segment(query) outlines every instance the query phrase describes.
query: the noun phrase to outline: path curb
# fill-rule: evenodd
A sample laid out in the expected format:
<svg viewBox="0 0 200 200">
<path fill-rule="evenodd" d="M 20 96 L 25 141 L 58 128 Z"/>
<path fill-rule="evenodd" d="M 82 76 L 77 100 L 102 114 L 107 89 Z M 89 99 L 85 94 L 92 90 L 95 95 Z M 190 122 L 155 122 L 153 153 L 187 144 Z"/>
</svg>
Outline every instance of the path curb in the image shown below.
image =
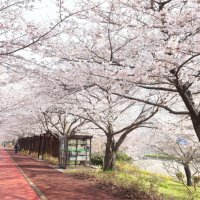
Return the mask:
<svg viewBox="0 0 200 200">
<path fill-rule="evenodd" d="M 41 200 L 48 200 L 39 188 L 32 182 L 30 178 L 28 178 L 28 177 L 17 164 L 13 158 L 10 153 L 8 153 L 8 151 L 6 150 L 9 155 L 10 155 L 11 160 L 14 162 L 17 168 L 27 181 L 31 187 L 37 194 Z"/>
</svg>

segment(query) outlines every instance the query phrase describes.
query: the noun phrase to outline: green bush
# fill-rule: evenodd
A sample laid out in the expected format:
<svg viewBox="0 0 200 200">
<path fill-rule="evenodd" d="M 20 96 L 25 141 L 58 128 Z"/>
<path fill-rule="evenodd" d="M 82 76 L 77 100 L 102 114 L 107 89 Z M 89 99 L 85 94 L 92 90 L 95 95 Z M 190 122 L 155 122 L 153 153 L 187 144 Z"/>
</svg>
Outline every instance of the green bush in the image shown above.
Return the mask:
<svg viewBox="0 0 200 200">
<path fill-rule="evenodd" d="M 194 184 L 199 184 L 200 182 L 200 176 L 194 176 L 193 178 Z"/>
<path fill-rule="evenodd" d="M 97 154 L 92 154 L 91 159 L 91 164 L 99 166 L 103 166 L 104 155 L 103 155 L 99 153 L 95 153 Z M 118 152 L 117 154 L 116 152 L 116 161 L 123 162 L 132 163 L 132 158 L 128 155 L 122 152 Z"/>
<path fill-rule="evenodd" d="M 167 155 L 163 154 L 145 154 L 145 157 L 150 158 L 158 159 L 163 160 L 171 160 L 171 157 Z"/>
<path fill-rule="evenodd" d="M 121 161 L 129 163 L 132 163 L 132 158 L 128 155 L 127 154 L 122 152 L 118 152 L 117 154 L 116 152 L 116 159 L 117 161 Z"/>
<path fill-rule="evenodd" d="M 182 181 L 185 177 L 183 173 L 182 172 L 178 172 L 177 171 L 176 176 L 179 181 Z"/>
<path fill-rule="evenodd" d="M 91 163 L 92 165 L 103 166 L 103 155 L 101 154 L 92 154 L 91 157 Z"/>
</svg>

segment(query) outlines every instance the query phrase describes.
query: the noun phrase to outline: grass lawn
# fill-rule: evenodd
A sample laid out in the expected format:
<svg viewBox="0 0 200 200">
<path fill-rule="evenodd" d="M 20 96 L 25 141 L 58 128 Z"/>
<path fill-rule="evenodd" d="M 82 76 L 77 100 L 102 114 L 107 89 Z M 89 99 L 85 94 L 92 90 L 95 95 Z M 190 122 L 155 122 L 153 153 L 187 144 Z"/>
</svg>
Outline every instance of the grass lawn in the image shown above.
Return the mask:
<svg viewBox="0 0 200 200">
<path fill-rule="evenodd" d="M 152 196 L 153 194 L 155 200 L 159 199 L 182 200 L 200 200 L 200 187 L 197 188 L 197 192 L 195 192 L 193 187 L 189 188 L 192 193 L 190 194 L 189 190 L 183 184 L 178 182 L 170 177 L 151 173 L 143 170 L 141 170 L 134 166 L 130 164 L 122 163 L 116 163 L 116 170 L 107 172 L 103 172 L 102 170 L 80 169 L 66 170 L 66 173 L 76 174 L 80 177 L 87 179 L 92 179 L 90 180 L 99 184 L 104 188 L 119 196 L 120 196 L 126 199 L 136 199 L 133 193 L 137 193 L 137 196 L 141 194 L 141 200 L 148 199 L 148 195 Z M 146 198 L 143 198 L 144 195 L 146 195 Z"/>
<path fill-rule="evenodd" d="M 189 198 L 189 195 L 190 193 L 186 187 L 182 184 L 178 182 L 169 180 L 165 180 L 160 184 L 158 189 L 159 193 L 163 193 L 166 197 L 170 197 L 173 196 L 177 199 L 183 200 L 182 199 L 188 200 L 193 198 Z M 190 189 L 193 195 L 194 199 L 196 199 L 200 200 L 200 187 L 198 187 L 196 193 L 193 187 L 188 188 Z"/>
<path fill-rule="evenodd" d="M 148 199 L 148 195 L 152 196 L 152 192 L 155 196 L 154 199 L 158 200 L 160 195 L 164 197 L 161 199 L 172 200 L 200 200 L 200 187 L 197 187 L 196 193 L 193 187 L 189 187 L 189 191 L 186 186 L 170 177 L 152 173 L 144 170 L 142 170 L 135 166 L 129 163 L 123 162 L 116 162 L 116 170 L 104 172 L 100 169 L 96 170 L 84 167 L 76 167 L 66 170 L 66 174 L 67 173 L 73 174 L 83 178 L 90 179 L 98 184 L 102 185 L 103 188 L 110 191 L 115 194 L 121 196 L 126 199 L 136 199 L 133 193 L 137 193 L 137 197 L 139 195 L 144 196 L 144 192 L 147 196 L 145 200 Z M 58 164 L 57 158 L 52 157 L 45 154 L 43 158 L 52 164 Z M 31 156 L 37 156 L 37 155 L 31 152 Z M 140 199 L 143 200 L 143 197 Z"/>
</svg>

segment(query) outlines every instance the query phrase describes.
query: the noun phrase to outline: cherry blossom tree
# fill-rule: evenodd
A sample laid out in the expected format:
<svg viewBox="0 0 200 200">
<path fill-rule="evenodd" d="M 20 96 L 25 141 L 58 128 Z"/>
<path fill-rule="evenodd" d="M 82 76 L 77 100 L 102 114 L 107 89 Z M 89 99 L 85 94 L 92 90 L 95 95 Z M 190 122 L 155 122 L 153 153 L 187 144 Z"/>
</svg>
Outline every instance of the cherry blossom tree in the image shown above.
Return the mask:
<svg viewBox="0 0 200 200">
<path fill-rule="evenodd" d="M 180 131 L 180 129 L 179 128 L 179 133 L 177 133 L 177 128 L 174 127 L 176 126 L 171 126 L 173 130 L 174 134 L 172 135 L 168 133 L 169 131 L 166 134 L 166 130 L 165 128 L 165 133 L 162 133 L 162 135 L 159 140 L 158 135 L 155 140 L 155 144 L 151 144 L 151 146 L 155 152 L 156 152 L 165 156 L 167 160 L 164 164 L 165 168 L 166 168 L 170 175 L 177 175 L 177 176 L 184 171 L 186 179 L 187 179 L 187 186 L 192 186 L 193 184 L 193 177 L 197 175 L 198 176 L 200 172 L 199 171 L 199 164 L 200 158 L 199 143 L 195 137 L 194 139 L 194 135 L 190 133 L 192 131 L 187 129 Z M 182 132 L 187 131 L 187 134 Z M 183 181 L 182 178 L 181 181 Z M 168 141 L 167 143 L 165 142 Z"/>
<path fill-rule="evenodd" d="M 106 68 L 108 66 L 113 66 L 113 71 L 119 74 L 123 71 L 123 76 L 117 78 L 117 80 L 122 79 L 145 90 L 151 90 L 159 97 L 159 101 L 151 101 L 126 95 L 126 93 L 121 93 L 115 90 L 114 94 L 123 96 L 124 98 L 135 100 L 152 105 L 155 105 L 167 110 L 171 113 L 181 115 L 188 115 L 193 123 L 193 127 L 200 141 L 199 101 L 198 103 L 199 87 L 198 88 L 199 73 L 199 19 L 197 14 L 200 6 L 197 0 L 188 1 L 178 0 L 164 0 L 158 1 L 150 0 L 145 2 L 140 0 L 132 2 L 124 0 L 109 0 L 104 3 L 86 12 L 80 13 L 78 23 L 80 24 L 79 28 L 71 39 L 66 42 L 70 48 L 75 49 L 68 54 L 65 50 L 61 50 L 57 56 L 68 62 L 78 62 L 82 61 L 95 65 L 99 64 Z M 83 1 L 78 5 L 81 7 L 94 4 L 92 1 Z"/>
<path fill-rule="evenodd" d="M 199 9 L 199 1 L 192 1 L 188 2 L 179 0 L 172 0 L 170 1 L 148 1 L 144 2 L 138 1 L 131 2 L 125 1 L 119 1 L 120 5 L 114 4 L 114 1 L 110 1 L 110 12 L 104 12 L 104 9 L 96 11 L 102 19 L 97 22 L 100 24 L 104 24 L 108 31 L 107 41 L 109 46 L 102 46 L 110 52 L 110 61 L 112 64 L 115 57 L 119 58 L 123 55 L 120 61 L 127 61 L 131 62 L 131 67 L 134 68 L 132 75 L 127 73 L 128 78 L 123 77 L 128 81 L 137 85 L 141 88 L 148 90 L 154 90 L 160 97 L 160 101 L 158 102 L 132 97 L 125 94 L 119 94 L 119 92 L 115 92 L 116 95 L 120 95 L 129 99 L 136 100 L 152 105 L 156 105 L 169 111 L 170 113 L 190 116 L 196 135 L 200 140 L 199 113 L 199 104 L 198 100 L 199 90 L 198 84 L 199 76 L 199 69 L 198 65 L 199 59 L 199 47 L 198 43 L 199 37 L 199 32 L 198 28 L 199 20 L 196 14 Z M 119 55 L 114 51 L 116 43 L 110 32 L 114 25 L 120 30 L 126 33 L 126 39 L 129 39 L 129 46 L 127 43 L 120 49 L 124 54 Z M 123 24 L 126 28 L 122 30 L 119 18 L 124 19 L 119 11 L 117 19 L 116 12 L 120 9 L 130 13 L 129 21 Z M 98 52 L 98 57 L 90 48 L 89 50 L 92 54 L 105 62 L 108 61 L 102 53 L 107 51 Z M 133 40 L 128 34 L 128 29 L 136 39 Z M 99 44 L 96 38 L 95 44 L 90 46 L 93 48 Z M 127 53 L 128 49 L 132 56 Z M 135 51 L 131 48 L 135 47 Z"/>
<path fill-rule="evenodd" d="M 44 63 L 43 58 L 39 56 L 39 51 L 45 51 L 42 44 L 46 42 L 46 48 L 48 48 L 48 42 L 47 42 L 49 38 L 55 38 L 56 35 L 60 33 L 60 29 L 62 25 L 69 26 L 68 30 L 70 33 L 70 26 L 73 30 L 73 22 L 69 19 L 76 14 L 82 12 L 82 10 L 74 9 L 74 11 L 72 12 L 69 5 L 65 6 L 63 1 L 57 0 L 50 2 L 52 11 L 52 17 L 50 21 L 47 15 L 40 19 L 34 19 L 29 16 L 36 14 L 41 12 L 39 7 L 48 5 L 44 4 L 39 0 L 34 1 L 16 0 L 6 1 L 8 0 L 0 0 L 0 15 L 1 19 L 0 24 L 0 56 L 1 60 L 0 75 L 4 80 L 7 75 L 8 79 L 7 82 L 20 79 L 25 77 L 27 72 L 34 69 L 38 67 L 45 67 Z M 5 85 L 6 81 L 1 79 L 0 85 Z"/>
<path fill-rule="evenodd" d="M 131 101 L 126 101 L 128 100 L 114 95 L 110 92 L 117 86 L 115 85 L 109 85 L 104 83 L 104 88 L 94 82 L 95 86 L 89 87 L 76 93 L 74 98 L 75 106 L 78 106 L 78 110 L 74 113 L 71 113 L 72 115 L 77 116 L 89 122 L 90 122 L 91 126 L 96 127 L 96 129 L 106 136 L 106 144 L 104 162 L 104 170 L 109 170 L 114 168 L 115 162 L 115 156 L 120 147 L 128 135 L 138 128 L 147 127 L 145 128 L 151 127 L 150 119 L 157 113 L 158 109 L 154 107 L 139 103 Z M 134 114 L 129 114 L 134 111 Z"/>
<path fill-rule="evenodd" d="M 104 100 L 108 106 L 112 101 L 112 106 L 119 101 L 124 106 L 129 105 L 136 106 L 136 101 L 139 102 L 141 113 L 136 116 L 132 122 L 132 127 L 128 129 L 121 127 L 121 135 L 132 130 L 140 121 L 147 122 L 148 117 L 153 116 L 157 110 L 153 106 L 162 108 L 173 114 L 185 115 L 190 117 L 197 136 L 200 140 L 199 105 L 198 99 L 199 91 L 198 81 L 199 77 L 199 69 L 198 65 L 199 59 L 199 19 L 197 14 L 199 10 L 199 2 L 195 0 L 188 2 L 181 0 L 162 0 L 156 1 L 152 0 L 144 1 L 138 0 L 134 1 L 122 0 L 90 1 L 86 0 L 78 2 L 73 12 L 69 11 L 63 1 L 58 1 L 59 17 L 51 27 L 37 28 L 31 24 L 24 25 L 19 22 L 23 21 L 21 3 L 17 4 L 12 8 L 20 11 L 17 16 L 13 14 L 12 19 L 19 20 L 17 27 L 13 25 L 12 20 L 6 23 L 12 30 L 7 36 L 7 40 L 4 39 L 7 33 L 6 27 L 2 27 L 2 50 L 0 54 L 4 63 L 4 69 L 17 69 L 27 63 L 31 65 L 20 74 L 39 77 L 40 83 L 33 82 L 43 88 L 39 93 L 45 99 L 51 97 L 52 102 L 43 106 L 42 111 L 49 125 L 53 119 L 49 116 L 56 113 L 46 111 L 50 106 L 57 104 L 62 98 L 64 107 L 69 104 L 70 94 L 76 101 L 76 106 L 80 110 L 72 113 L 74 115 L 90 121 L 93 125 L 102 127 L 98 117 L 108 112 L 106 116 L 112 116 L 112 110 L 107 109 L 104 113 L 98 107 L 98 103 L 105 109 Z M 101 129 L 109 139 L 107 145 L 110 152 L 105 165 L 107 169 L 112 168 L 115 149 L 118 149 L 111 130 L 116 127 L 106 118 L 106 128 Z M 32 67 L 35 63 L 21 54 L 25 49 L 33 52 L 40 62 L 39 68 Z M 11 7 L 5 7 L 1 13 L 7 12 L 7 16 Z M 20 30 L 16 37 L 12 37 L 16 30 Z M 91 110 L 93 106 L 98 108 L 95 113 Z M 15 72 L 14 81 L 19 79 Z M 12 62 L 7 62 L 7 58 L 12 58 Z M 69 17 L 71 21 L 64 23 Z M 26 4 L 22 4 L 26 10 Z M 140 88 L 136 93 L 136 88 Z"/>
<path fill-rule="evenodd" d="M 5 0 L 1 0 L 0 3 L 0 45 L 0 80 L 1 102 L 1 109 L 2 117 L 3 121 L 7 120 L 6 116 L 6 112 L 10 113 L 12 109 L 16 110 L 20 103 L 15 101 L 15 99 L 11 94 L 9 99 L 5 91 L 8 90 L 9 85 L 14 84 L 22 79 L 26 76 L 27 66 L 29 63 L 29 67 L 31 62 L 25 59 L 28 52 L 25 52 L 26 48 L 28 50 L 31 46 L 42 40 L 53 31 L 54 27 L 41 27 L 38 22 L 34 24 L 26 19 L 27 14 L 32 12 L 34 8 L 34 5 L 36 2 L 20 0 L 13 0 L 9 1 Z M 59 23 L 56 21 L 55 25 Z M 24 51 L 23 53 L 20 54 L 21 51 Z"/>
<path fill-rule="evenodd" d="M 147 74 L 149 80 L 143 81 L 145 80 L 138 81 L 139 87 L 152 90 L 158 91 L 162 94 L 167 94 L 169 98 L 164 99 L 157 105 L 165 109 L 174 114 L 188 115 L 191 120 L 198 139 L 200 140 L 199 113 L 199 104 L 198 100 L 199 90 L 198 84 L 199 76 L 199 69 L 198 65 L 199 61 L 199 48 L 198 44 L 199 38 L 199 30 L 198 28 L 199 20 L 195 13 L 198 13 L 200 5 L 198 1 L 192 1 L 188 2 L 184 1 L 175 1 L 151 1 L 151 12 L 153 12 L 153 18 L 157 17 L 156 23 L 154 23 L 152 28 L 157 31 L 157 37 L 154 36 L 147 39 L 154 39 L 152 44 L 154 50 L 150 52 L 152 56 L 153 63 L 151 67 L 144 69 L 149 71 Z M 160 27 L 155 28 L 156 24 Z M 153 105 L 153 102 L 147 102 Z M 146 28 L 150 28 L 148 24 Z M 183 111 L 179 110 L 183 108 Z"/>
<path fill-rule="evenodd" d="M 46 130 L 50 132 L 57 137 L 61 136 L 72 135 L 77 134 L 78 130 L 79 127 L 83 126 L 86 122 L 86 120 L 79 118 L 81 117 L 76 117 L 67 113 L 70 111 L 65 110 L 63 104 L 62 108 L 55 108 L 55 106 L 51 106 L 53 107 L 47 109 L 46 111 L 41 113 L 43 119 L 41 119 L 41 122 L 45 130 Z"/>
<path fill-rule="evenodd" d="M 99 6 L 95 6 L 95 2 L 87 2 L 80 4 L 80 10 L 83 10 L 84 7 L 88 8 L 86 12 L 79 13 L 78 18 L 74 21 L 80 26 L 73 32 L 73 36 L 64 31 L 62 35 L 54 40 L 50 40 L 52 48 L 48 48 L 40 54 L 50 56 L 56 60 L 57 69 L 53 70 L 52 74 L 48 73 L 51 77 L 51 83 L 55 86 L 54 91 L 59 90 L 58 85 L 63 92 L 80 96 L 80 92 L 90 91 L 87 104 L 90 105 L 90 99 L 95 100 L 94 96 L 109 94 L 110 95 L 115 91 L 122 91 L 133 95 L 135 90 L 134 85 L 129 79 L 129 77 L 133 76 L 133 65 L 131 65 L 131 49 L 133 54 L 139 51 L 133 46 L 132 42 L 138 38 L 125 26 L 130 22 L 129 17 L 125 16 L 124 21 L 122 19 L 121 23 L 125 22 L 123 27 L 115 26 L 113 21 L 118 16 L 117 12 L 119 11 L 122 16 L 124 14 L 123 7 L 116 6 L 116 2 L 108 1 L 108 6 L 105 4 L 100 4 Z M 108 124 L 103 132 L 107 131 L 107 147 L 105 159 L 105 169 L 112 169 L 114 165 L 114 160 L 115 154 L 121 144 L 129 133 L 140 126 L 152 117 L 158 111 L 150 106 L 145 106 L 145 103 L 141 109 L 140 107 L 141 112 L 136 116 L 132 122 L 125 127 L 121 127 L 116 134 L 111 131 Z M 104 113 L 101 111 L 93 113 L 95 117 L 93 121 L 84 115 L 91 112 L 89 106 L 86 110 L 87 105 L 81 103 L 85 103 L 79 100 L 76 106 L 85 108 L 79 109 L 82 113 L 74 112 L 70 113 L 89 121 L 98 127 L 98 116 Z M 105 13 L 109 10 L 110 19 L 107 19 L 107 13 L 104 17 L 100 11 L 106 8 Z M 158 99 L 152 94 L 146 93 L 146 96 L 151 99 Z M 115 142 L 115 135 L 120 134 L 122 138 Z M 123 97 L 111 97 L 116 100 L 119 98 L 123 102 Z M 124 105 L 129 104 L 129 100 L 125 100 Z M 63 40 L 63 35 L 67 36 L 67 40 Z M 133 32 L 138 35 L 138 28 Z M 94 19 L 97 12 L 99 18 Z M 99 94 L 95 94 L 96 88 Z M 109 120 L 103 123 L 110 123 Z M 86 22 L 89 26 L 84 26 Z M 140 37 L 136 42 L 140 42 Z M 89 9 L 89 7 L 93 7 L 93 9 Z M 94 25 L 94 29 L 90 28 Z M 102 108 L 106 106 L 102 104 Z M 112 104 L 115 104 L 113 99 Z M 110 96 L 106 99 L 109 100 Z"/>
</svg>

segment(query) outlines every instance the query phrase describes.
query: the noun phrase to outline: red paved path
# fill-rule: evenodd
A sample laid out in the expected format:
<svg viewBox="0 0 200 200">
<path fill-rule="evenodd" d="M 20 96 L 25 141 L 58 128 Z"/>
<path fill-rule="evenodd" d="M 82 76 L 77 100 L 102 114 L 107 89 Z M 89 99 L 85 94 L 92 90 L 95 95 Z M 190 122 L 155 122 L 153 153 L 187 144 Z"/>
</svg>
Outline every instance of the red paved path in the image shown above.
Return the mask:
<svg viewBox="0 0 200 200">
<path fill-rule="evenodd" d="M 33 190 L 29 184 L 16 166 L 13 160 L 11 160 L 10 156 L 4 149 L 0 147 L 0 199 L 5 200 L 38 200 L 40 199 L 37 195 Z"/>
<path fill-rule="evenodd" d="M 31 180 L 42 192 L 48 200 L 119 200 L 119 198 L 113 196 L 100 189 L 93 186 L 88 182 L 60 172 L 59 171 L 48 166 L 46 163 L 38 161 L 29 157 L 25 156 L 21 154 L 14 154 L 13 151 L 8 151 L 18 165 L 23 171 Z"/>
</svg>

